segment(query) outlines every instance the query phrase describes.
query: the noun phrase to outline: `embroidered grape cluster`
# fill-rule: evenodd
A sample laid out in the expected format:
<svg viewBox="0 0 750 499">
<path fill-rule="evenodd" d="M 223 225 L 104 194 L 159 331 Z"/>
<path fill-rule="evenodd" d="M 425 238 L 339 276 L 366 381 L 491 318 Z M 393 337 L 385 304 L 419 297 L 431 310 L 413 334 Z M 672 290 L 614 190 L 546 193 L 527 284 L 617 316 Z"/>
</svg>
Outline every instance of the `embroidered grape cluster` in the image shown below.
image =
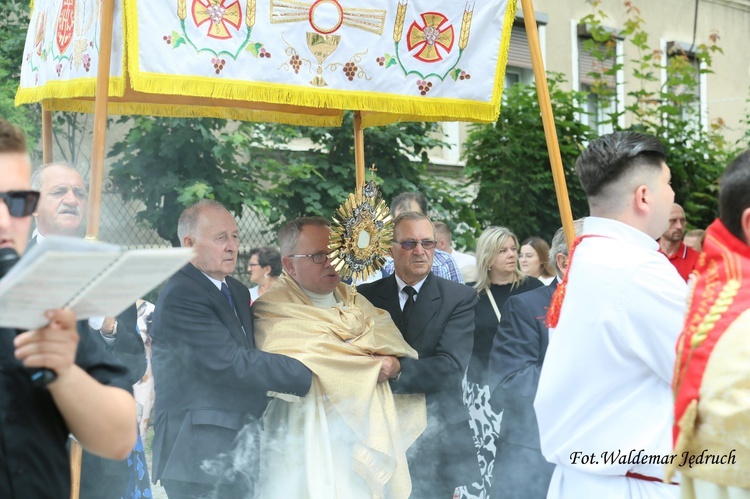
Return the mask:
<svg viewBox="0 0 750 499">
<path fill-rule="evenodd" d="M 417 80 L 417 85 L 421 95 L 425 95 L 429 92 L 433 85 L 432 82 L 429 82 L 425 80 Z"/>
<path fill-rule="evenodd" d="M 385 61 L 385 57 L 378 57 L 377 59 L 376 57 L 376 61 L 380 66 L 384 66 Z"/>
<path fill-rule="evenodd" d="M 299 55 L 296 54 L 291 57 L 289 62 L 295 73 L 298 74 L 301 66 L 302 62 L 299 56 Z"/>
<path fill-rule="evenodd" d="M 344 64 L 343 71 L 344 73 L 347 77 L 349 81 L 352 81 L 354 78 L 358 69 L 358 67 L 352 62 L 348 62 Z"/>
<path fill-rule="evenodd" d="M 469 80 L 471 77 L 472 76 L 464 71 L 460 71 L 462 72 L 459 75 L 459 80 Z"/>
<path fill-rule="evenodd" d="M 56 70 L 58 77 L 61 76 L 62 67 L 62 63 L 58 63 L 56 66 Z"/>
<path fill-rule="evenodd" d="M 225 59 L 212 58 L 211 62 L 213 63 L 214 68 L 217 75 L 223 70 L 225 63 Z"/>
<path fill-rule="evenodd" d="M 170 35 L 165 35 L 164 37 L 163 35 L 163 40 L 169 45 L 171 45 L 172 41 L 172 36 Z"/>
<path fill-rule="evenodd" d="M 259 57 L 264 58 L 271 58 L 271 53 L 266 50 L 265 48 L 261 48 L 259 52 Z"/>
<path fill-rule="evenodd" d="M 82 60 L 83 65 L 86 72 L 88 72 L 90 69 L 91 62 L 91 58 L 88 54 L 84 54 Z"/>
</svg>

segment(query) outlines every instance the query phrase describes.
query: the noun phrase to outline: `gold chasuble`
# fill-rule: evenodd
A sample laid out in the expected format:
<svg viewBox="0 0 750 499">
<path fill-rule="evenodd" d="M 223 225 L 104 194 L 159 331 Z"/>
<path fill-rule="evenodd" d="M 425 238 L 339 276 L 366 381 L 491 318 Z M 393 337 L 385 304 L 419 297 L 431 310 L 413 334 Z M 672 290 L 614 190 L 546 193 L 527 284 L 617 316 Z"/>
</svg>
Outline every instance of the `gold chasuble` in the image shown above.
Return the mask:
<svg viewBox="0 0 750 499">
<path fill-rule="evenodd" d="M 335 292 L 339 305 L 323 308 L 315 306 L 294 280 L 285 271 L 277 283 L 253 304 L 255 340 L 258 349 L 297 358 L 314 373 L 311 390 L 303 400 L 293 400 L 282 394 L 276 394 L 264 416 L 264 430 L 262 439 L 260 491 L 270 497 L 340 497 L 407 498 L 412 490 L 405 451 L 424 430 L 426 423 L 425 399 L 423 395 L 393 395 L 388 382 L 378 382 L 381 363 L 374 355 L 417 358 L 417 353 L 405 341 L 387 312 L 376 308 L 361 295 L 352 296 L 347 285 L 340 283 Z"/>
</svg>

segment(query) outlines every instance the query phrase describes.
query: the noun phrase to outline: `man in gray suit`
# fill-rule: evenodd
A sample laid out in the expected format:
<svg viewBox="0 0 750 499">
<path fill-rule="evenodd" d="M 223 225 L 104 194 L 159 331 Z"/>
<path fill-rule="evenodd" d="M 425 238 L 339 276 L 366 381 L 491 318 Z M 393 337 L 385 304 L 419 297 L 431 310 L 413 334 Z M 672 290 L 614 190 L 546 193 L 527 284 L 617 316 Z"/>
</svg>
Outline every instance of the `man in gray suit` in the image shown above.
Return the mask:
<svg viewBox="0 0 750 499">
<path fill-rule="evenodd" d="M 219 202 L 204 200 L 186 209 L 178 221 L 178 235 L 183 247 L 193 247 L 195 254 L 193 260 L 167 282 L 157 300 L 152 327 L 153 368 L 155 383 L 155 434 L 153 444 L 153 480 L 160 479 L 170 499 L 199 498 L 214 491 L 223 498 L 251 497 L 257 463 L 243 463 L 240 471 L 246 480 L 241 482 L 230 475 L 218 476 L 207 473 L 201 465 L 231 451 L 240 429 L 247 428 L 242 435 L 251 435 L 268 402 L 267 391 L 304 396 L 310 388 L 312 376 L 309 370 L 298 361 L 285 356 L 266 353 L 255 349 L 249 291 L 245 285 L 229 276 L 237 265 L 238 231 L 233 217 Z"/>
<path fill-rule="evenodd" d="M 428 216 L 415 212 L 403 212 L 395 219 L 392 249 L 395 273 L 375 282 L 358 286 L 358 291 L 377 307 L 387 310 L 407 341 L 420 354 L 418 359 L 399 358 L 401 371 L 389 380 L 394 393 L 425 393 L 427 401 L 427 429 L 407 453 L 412 477 L 414 498 L 452 499 L 455 488 L 479 480 L 479 468 L 467 411 L 462 400 L 462 381 L 473 347 L 474 307 L 477 301 L 476 291 L 470 287 L 435 276 L 431 271 L 436 243 L 434 227 Z"/>
</svg>

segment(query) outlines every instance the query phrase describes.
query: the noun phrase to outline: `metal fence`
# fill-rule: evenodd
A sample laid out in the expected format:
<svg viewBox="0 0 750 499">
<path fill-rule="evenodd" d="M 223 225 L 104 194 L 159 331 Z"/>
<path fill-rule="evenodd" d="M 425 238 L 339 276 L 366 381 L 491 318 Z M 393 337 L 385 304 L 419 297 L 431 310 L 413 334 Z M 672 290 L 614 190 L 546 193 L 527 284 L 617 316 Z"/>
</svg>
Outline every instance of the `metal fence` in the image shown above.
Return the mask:
<svg viewBox="0 0 750 499">
<path fill-rule="evenodd" d="M 171 247 L 170 243 L 159 236 L 156 231 L 136 222 L 137 213 L 144 207 L 141 202 L 124 202 L 119 194 L 105 189 L 103 193 L 100 214 L 99 240 L 119 245 L 130 249 L 141 248 L 148 248 Z M 240 247 L 238 263 L 233 276 L 249 286 L 250 282 L 247 267 L 250 249 L 262 246 L 277 246 L 275 231 L 269 231 L 267 221 L 246 209 L 245 214 L 236 220 L 240 235 Z"/>
</svg>

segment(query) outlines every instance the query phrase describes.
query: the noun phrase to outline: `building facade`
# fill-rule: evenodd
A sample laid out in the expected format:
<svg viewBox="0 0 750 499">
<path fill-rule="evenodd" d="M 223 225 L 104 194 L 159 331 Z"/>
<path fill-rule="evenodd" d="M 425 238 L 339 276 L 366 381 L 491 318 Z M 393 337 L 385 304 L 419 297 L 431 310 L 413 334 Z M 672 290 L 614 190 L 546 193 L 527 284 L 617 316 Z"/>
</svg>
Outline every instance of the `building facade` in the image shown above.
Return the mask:
<svg viewBox="0 0 750 499">
<path fill-rule="evenodd" d="M 648 35 L 648 45 L 654 50 L 660 50 L 664 59 L 675 53 L 685 53 L 696 68 L 696 116 L 703 128 L 718 123 L 727 141 L 733 143 L 742 137 L 747 125 L 742 122 L 750 111 L 750 0 L 603 0 L 595 8 L 588 0 L 534 0 L 534 7 L 543 59 L 547 71 L 562 73 L 567 81 L 568 89 L 588 91 L 593 83 L 590 72 L 603 62 L 596 61 L 583 45 L 590 35 L 581 20 L 598 9 L 606 16 L 602 24 L 616 36 L 616 59 L 623 64 L 622 70 L 604 80 L 617 98 L 613 105 L 622 111 L 628 99 L 627 94 L 642 84 L 631 76 L 641 54 L 627 39 L 618 38 L 616 34 L 626 27 L 628 5 L 637 8 L 645 23 L 643 27 Z M 517 83 L 532 83 L 534 79 L 521 4 L 519 0 L 517 18 L 512 34 L 505 83 L 505 87 Z M 444 123 L 442 127 L 451 148 L 433 152 L 435 164 L 460 166 L 461 145 L 465 142 L 468 131 L 468 124 Z M 608 126 L 599 123 L 609 110 L 590 94 L 588 99 L 580 105 L 586 112 L 580 116 L 601 133 L 609 132 Z M 715 42 L 724 53 L 714 52 L 710 73 L 699 74 L 700 65 L 694 56 L 699 45 Z M 661 71 L 651 89 L 655 89 L 666 82 L 666 71 Z M 625 127 L 632 123 L 632 117 L 626 114 L 619 121 Z"/>
</svg>

